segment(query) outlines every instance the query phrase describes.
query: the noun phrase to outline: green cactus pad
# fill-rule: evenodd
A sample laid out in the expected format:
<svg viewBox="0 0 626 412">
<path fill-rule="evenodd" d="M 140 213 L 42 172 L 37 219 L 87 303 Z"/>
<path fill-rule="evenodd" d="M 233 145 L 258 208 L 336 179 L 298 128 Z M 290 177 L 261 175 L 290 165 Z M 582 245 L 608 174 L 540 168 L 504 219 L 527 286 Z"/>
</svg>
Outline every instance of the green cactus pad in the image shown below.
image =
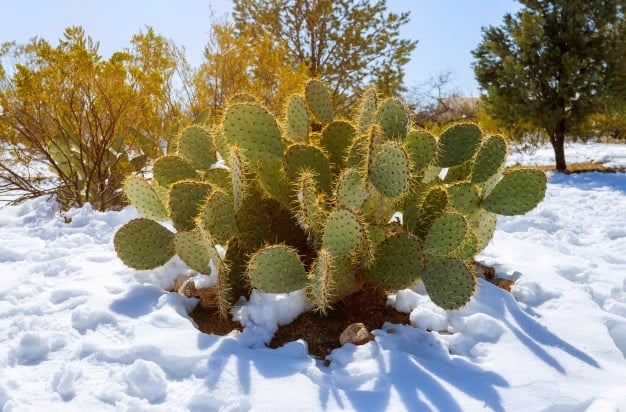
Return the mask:
<svg viewBox="0 0 626 412">
<path fill-rule="evenodd" d="M 446 310 L 453 310 L 458 309 L 468 303 L 475 290 L 475 276 L 472 272 L 461 260 L 454 258 L 431 257 L 427 260 L 422 274 L 422 278 L 428 294 L 433 302 L 437 305 Z"/>
<path fill-rule="evenodd" d="M 460 182 L 469 180 L 469 177 L 472 171 L 472 162 L 466 162 L 462 164 L 450 167 L 447 172 L 443 180 L 444 183 L 448 184 L 452 184 Z"/>
<path fill-rule="evenodd" d="M 368 195 L 367 189 L 365 187 L 362 176 L 356 169 L 345 169 L 339 180 L 336 192 L 337 202 L 338 206 L 347 208 L 355 212 L 360 209 Z"/>
<path fill-rule="evenodd" d="M 424 252 L 431 255 L 445 256 L 451 254 L 462 245 L 466 237 L 468 229 L 468 225 L 465 219 L 461 214 L 455 213 L 445 213 L 434 220 L 424 242 Z"/>
<path fill-rule="evenodd" d="M 227 169 L 219 167 L 208 170 L 204 175 L 204 181 L 213 185 L 225 191 L 230 192 L 232 188 L 231 187 L 232 182 L 231 177 L 230 171 Z"/>
<path fill-rule="evenodd" d="M 155 162 L 153 172 L 154 178 L 158 184 L 164 187 L 169 187 L 170 184 L 184 180 L 195 180 L 198 176 L 196 171 L 191 163 L 181 157 L 172 155 L 168 155 L 160 158 Z"/>
<path fill-rule="evenodd" d="M 330 93 L 325 84 L 319 80 L 311 79 L 306 83 L 305 92 L 306 101 L 310 110 L 319 121 L 326 124 L 332 123 L 334 118 L 332 101 Z"/>
<path fill-rule="evenodd" d="M 403 207 L 402 211 L 403 217 L 403 223 L 409 232 L 416 233 L 417 226 L 419 217 L 419 213 L 421 209 L 421 205 L 422 199 L 424 195 L 420 190 L 416 190 L 412 186 L 411 189 L 405 198 Z M 422 187 L 418 188 L 421 189 Z"/>
<path fill-rule="evenodd" d="M 497 214 L 509 216 L 524 214 L 535 208 L 544 198 L 547 184 L 547 180 L 543 171 L 531 169 L 520 169 L 505 173 L 502 179 L 482 202 L 480 206 L 484 209 Z"/>
<path fill-rule="evenodd" d="M 448 197 L 452 208 L 465 216 L 468 221 L 476 221 L 479 217 L 481 209 L 480 208 L 481 199 L 477 187 L 467 182 L 461 182 L 447 187 Z"/>
<path fill-rule="evenodd" d="M 211 274 L 211 269 L 209 264 L 210 258 L 209 253 L 196 233 L 189 231 L 180 231 L 176 233 L 174 243 L 176 253 L 185 264 L 197 272 L 209 275 Z"/>
<path fill-rule="evenodd" d="M 314 173 L 318 190 L 322 192 L 331 193 L 331 173 L 329 160 L 323 152 L 318 148 L 312 145 L 304 144 L 293 144 L 286 150 L 283 162 L 285 173 L 288 179 L 293 182 L 297 181 L 299 176 L 304 170 L 308 170 Z"/>
<path fill-rule="evenodd" d="M 427 132 L 414 130 L 408 134 L 405 146 L 411 161 L 412 172 L 416 174 L 421 172 L 434 161 L 437 149 L 437 142 L 434 136 Z"/>
<path fill-rule="evenodd" d="M 421 273 L 424 261 L 422 247 L 416 236 L 405 233 L 400 233 L 389 236 L 377 246 L 372 266 L 365 273 L 365 278 L 376 284 L 388 289 L 395 290 L 411 287 L 419 278 Z"/>
<path fill-rule="evenodd" d="M 226 255 L 223 261 L 220 265 L 216 265 L 218 272 L 217 292 L 218 310 L 222 316 L 228 318 L 229 313 L 234 303 L 238 301 L 242 296 L 249 296 L 250 287 L 248 279 L 245 273 L 247 262 L 247 256 L 239 246 L 237 242 L 237 238 L 233 238 L 228 242 Z"/>
<path fill-rule="evenodd" d="M 369 222 L 379 225 L 383 225 L 387 224 L 396 210 L 395 205 L 396 204 L 395 199 L 386 198 L 378 192 L 370 188 L 368 197 L 365 200 L 359 212 Z"/>
<path fill-rule="evenodd" d="M 474 257 L 478 251 L 478 239 L 472 230 L 468 230 L 465 238 L 463 242 L 459 248 L 451 255 L 467 263 L 471 263 Z"/>
<path fill-rule="evenodd" d="M 165 186 L 161 186 L 157 181 L 153 179 L 151 183 L 152 186 L 161 203 L 164 205 L 168 205 L 169 203 L 169 187 Z M 168 214 L 169 216 L 169 211 Z"/>
<path fill-rule="evenodd" d="M 496 174 L 505 162 L 507 154 L 507 147 L 506 140 L 501 136 L 494 135 L 487 138 L 482 144 L 479 149 L 473 164 L 473 169 L 470 182 L 476 184 L 485 182 L 491 177 Z"/>
<path fill-rule="evenodd" d="M 210 107 L 201 112 L 192 120 L 192 124 L 201 126 L 206 124 L 211 114 L 212 110 Z"/>
<path fill-rule="evenodd" d="M 438 164 L 442 167 L 450 167 L 462 164 L 472 159 L 481 142 L 481 131 L 477 125 L 470 123 L 460 123 L 450 127 L 442 133 L 439 139 L 439 153 Z"/>
<path fill-rule="evenodd" d="M 345 163 L 345 167 L 348 168 L 360 169 L 365 167 L 367 161 L 369 148 L 368 143 L 367 135 L 363 135 L 361 136 L 357 136 L 352 143 L 352 144 L 348 149 Z"/>
<path fill-rule="evenodd" d="M 224 117 L 223 127 L 224 135 L 229 144 L 237 146 L 241 149 L 244 155 L 249 161 L 251 166 L 256 167 L 257 162 L 264 162 L 282 159 L 283 147 L 280 130 L 274 118 L 267 110 L 262 107 L 250 104 L 238 104 L 228 108 Z"/>
<path fill-rule="evenodd" d="M 188 127 L 182 131 L 178 141 L 178 155 L 190 161 L 194 168 L 198 170 L 208 170 L 212 164 L 217 163 L 216 150 L 212 137 L 206 129 L 200 126 L 195 125 Z"/>
<path fill-rule="evenodd" d="M 214 264 L 218 269 L 223 266 L 224 260 L 218 251 L 216 247 L 217 242 L 200 224 L 194 231 L 197 238 L 206 252 L 209 258 Z"/>
<path fill-rule="evenodd" d="M 314 310 L 324 315 L 332 308 L 332 304 L 358 291 L 363 284 L 355 279 L 353 262 L 349 256 L 333 257 L 325 249 L 321 249 L 308 274 L 308 279 L 307 294 L 312 304 Z"/>
<path fill-rule="evenodd" d="M 438 166 L 434 165 L 429 165 L 423 171 L 422 183 L 432 183 L 438 181 L 440 181 L 439 175 L 441 174 L 442 168 Z"/>
<path fill-rule="evenodd" d="M 175 253 L 173 241 L 175 234 L 151 219 L 139 218 L 130 221 L 120 228 L 114 235 L 114 247 L 119 258 L 129 267 L 139 270 L 153 269 L 164 264 L 173 257 Z"/>
<path fill-rule="evenodd" d="M 324 315 L 331 306 L 332 300 L 331 290 L 333 287 L 331 274 L 332 256 L 325 249 L 321 249 L 318 254 L 308 274 L 307 296 L 311 302 L 313 310 Z"/>
<path fill-rule="evenodd" d="M 215 256 L 218 250 L 211 244 L 208 245 L 209 254 L 216 267 L 218 273 L 216 286 L 217 290 L 217 303 L 218 311 L 223 319 L 227 319 L 233 304 L 238 300 L 240 296 L 247 296 L 249 289 L 249 285 L 245 273 L 245 268 L 246 264 L 244 255 L 237 241 L 237 238 L 231 238 L 227 244 L 227 249 L 225 257 L 221 260 L 220 256 Z"/>
<path fill-rule="evenodd" d="M 328 155 L 331 163 L 336 170 L 344 168 L 347 155 L 356 134 L 356 131 L 353 125 L 345 121 L 334 121 L 326 126 L 323 130 L 320 145 Z"/>
<path fill-rule="evenodd" d="M 217 151 L 222 158 L 228 154 L 230 147 L 230 143 L 224 133 L 223 124 L 219 124 L 214 128 L 212 132 L 214 137 L 214 143 Z"/>
<path fill-rule="evenodd" d="M 181 181 L 172 184 L 170 187 L 169 200 L 169 208 L 171 212 L 171 217 L 174 228 L 178 231 L 192 230 L 195 226 L 195 220 L 212 189 L 211 185 L 203 182 L 191 181 Z"/>
<path fill-rule="evenodd" d="M 358 118 L 358 131 L 359 135 L 367 133 L 372 124 L 374 123 L 377 109 L 377 94 L 375 89 L 369 87 L 362 95 L 360 100 L 360 104 Z"/>
<path fill-rule="evenodd" d="M 354 252 L 359 245 L 363 237 L 363 230 L 356 214 L 347 209 L 340 209 L 332 212 L 328 217 L 324 226 L 324 230 L 322 238 L 322 245 L 332 256 L 336 257 L 346 255 Z"/>
<path fill-rule="evenodd" d="M 363 281 L 356 278 L 355 275 L 355 266 L 350 256 L 343 256 L 341 257 L 333 257 L 331 267 L 332 284 L 331 295 L 331 301 L 334 302 L 338 301 L 358 291 L 363 286 Z"/>
<path fill-rule="evenodd" d="M 233 289 L 233 297 L 236 301 L 241 296 L 246 296 L 250 290 L 250 286 L 247 277 L 245 273 L 247 266 L 249 256 L 245 249 L 241 246 L 239 238 L 235 237 L 228 240 L 226 253 L 223 260 L 225 265 L 228 267 L 228 273 Z"/>
<path fill-rule="evenodd" d="M 157 221 L 164 221 L 168 219 L 168 214 L 166 209 L 161 200 L 150 183 L 143 179 L 138 177 L 129 177 L 124 185 L 125 193 L 131 204 L 143 217 Z"/>
<path fill-rule="evenodd" d="M 422 200 L 413 232 L 422 239 L 426 239 L 425 238 L 435 219 L 436 219 L 443 214 L 449 203 L 447 192 L 443 186 L 437 185 L 430 188 L 426 193 Z"/>
<path fill-rule="evenodd" d="M 204 209 L 198 217 L 198 223 L 220 244 L 225 245 L 230 238 L 238 233 L 238 228 L 234 213 L 234 209 L 232 197 L 228 194 L 221 190 L 215 190 L 210 194 L 205 203 Z"/>
<path fill-rule="evenodd" d="M 300 226 L 309 233 L 316 235 L 320 233 L 325 219 L 325 213 L 323 208 L 319 202 L 315 180 L 311 172 L 305 171 L 299 176 L 298 187 L 298 206 L 297 216 Z"/>
<path fill-rule="evenodd" d="M 376 120 L 384 133 L 386 139 L 397 139 L 404 140 L 407 136 L 409 125 L 409 119 L 408 112 L 403 104 L 396 99 L 387 99 L 381 103 L 376 114 Z"/>
<path fill-rule="evenodd" d="M 375 225 L 368 225 L 366 228 L 368 240 L 375 247 L 384 241 L 388 235 L 386 228 L 381 226 Z"/>
<path fill-rule="evenodd" d="M 485 210 L 481 210 L 479 216 L 477 223 L 473 224 L 473 229 L 477 237 L 477 251 L 483 250 L 488 244 L 491 240 L 495 231 L 496 227 L 497 219 L 497 215 L 491 212 Z"/>
<path fill-rule="evenodd" d="M 233 283 L 230 274 L 230 268 L 223 263 L 218 265 L 218 273 L 216 286 L 217 290 L 217 294 L 216 298 L 217 302 L 217 310 L 222 320 L 228 320 L 233 301 L 232 297 L 233 289 Z"/>
<path fill-rule="evenodd" d="M 179 120 L 176 120 L 166 133 L 166 142 L 167 140 L 166 154 L 170 155 L 174 155 L 177 151 L 178 142 L 178 138 L 183 127 L 183 123 Z M 150 144 L 153 145 L 153 140 Z M 135 132 L 139 133 L 138 131 Z"/>
<path fill-rule="evenodd" d="M 308 137 L 309 118 L 306 103 L 302 96 L 293 94 L 289 99 L 286 112 L 286 137 L 293 142 L 298 143 L 305 143 Z"/>
<path fill-rule="evenodd" d="M 290 205 L 292 202 L 293 192 L 291 185 L 282 168 L 282 161 L 273 161 L 273 162 L 258 163 L 257 172 L 260 188 L 264 191 L 266 195 L 286 205 Z"/>
<path fill-rule="evenodd" d="M 304 248 L 306 244 L 306 234 L 289 209 L 274 199 L 264 198 L 257 191 L 251 189 L 246 197 L 242 206 L 236 214 L 237 226 L 242 229 L 239 234 L 240 245 L 248 251 L 255 250 L 267 243 L 273 244 L 282 243 L 298 248 Z"/>
<path fill-rule="evenodd" d="M 252 287 L 267 293 L 288 293 L 305 287 L 307 283 L 307 274 L 296 250 L 283 245 L 273 245 L 264 248 L 255 253 L 250 259 L 246 272 L 250 281 Z"/>
<path fill-rule="evenodd" d="M 232 146 L 230 152 L 230 170 L 233 199 L 233 204 L 235 211 L 239 210 L 243 202 L 245 195 L 246 188 L 245 175 L 245 164 L 240 150 L 236 146 Z"/>
<path fill-rule="evenodd" d="M 383 195 L 390 198 L 396 197 L 402 194 L 406 189 L 410 173 L 410 168 L 408 155 L 402 146 L 395 142 L 386 142 L 375 155 L 371 162 L 369 169 L 369 180 L 378 191 Z"/>
</svg>

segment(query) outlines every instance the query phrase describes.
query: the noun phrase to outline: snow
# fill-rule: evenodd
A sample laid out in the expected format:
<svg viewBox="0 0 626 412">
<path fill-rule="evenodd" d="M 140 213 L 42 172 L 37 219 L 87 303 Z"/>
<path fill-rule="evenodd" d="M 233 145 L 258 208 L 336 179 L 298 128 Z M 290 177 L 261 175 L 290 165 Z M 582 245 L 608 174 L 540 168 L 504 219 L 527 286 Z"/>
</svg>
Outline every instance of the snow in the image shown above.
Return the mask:
<svg viewBox="0 0 626 412">
<path fill-rule="evenodd" d="M 583 143 L 579 142 L 566 142 L 564 149 L 567 163 L 578 163 L 595 162 L 600 163 L 609 168 L 616 168 L 623 167 L 626 163 L 626 144 L 606 144 L 594 142 Z M 513 151 L 508 159 L 508 165 L 521 164 L 530 164 L 544 166 L 554 166 L 555 162 L 554 152 L 550 144 L 548 143 L 524 152 L 517 151 Z"/>
<path fill-rule="evenodd" d="M 411 325 L 386 324 L 374 333 L 376 340 L 362 346 L 346 345 L 329 354 L 329 365 L 308 355 L 304 341 L 292 342 L 277 350 L 264 347 L 279 325 L 288 323 L 309 307 L 302 291 L 281 295 L 253 293 L 249 301 L 241 300 L 232 313 L 246 326 L 243 332 L 214 337 L 199 332 L 188 315 L 197 301 L 167 291 L 177 276 L 194 274 L 177 258 L 155 271 L 134 271 L 124 266 L 115 256 L 111 238 L 117 228 L 137 215 L 132 208 L 103 213 L 86 206 L 61 216 L 52 200 L 41 198 L 0 209 L 0 409 L 4 411 L 58 410 L 69 411 L 318 411 L 322 410 L 389 411 L 439 410 L 452 411 L 617 411 L 626 409 L 626 174 L 589 173 L 577 175 L 550 174 L 546 200 L 526 216 L 499 218 L 493 241 L 478 257 L 483 263 L 494 266 L 500 276 L 517 278 L 511 294 L 481 280 L 477 295 L 460 311 L 445 311 L 432 304 L 421 285 L 393 294 L 388 301 L 399 310 L 410 312 Z M 626 166 L 626 145 L 579 144 L 567 147 L 568 161 L 597 160 L 613 166 Z M 534 157 L 513 153 L 513 162 L 544 163 L 548 155 L 538 150 Z"/>
</svg>

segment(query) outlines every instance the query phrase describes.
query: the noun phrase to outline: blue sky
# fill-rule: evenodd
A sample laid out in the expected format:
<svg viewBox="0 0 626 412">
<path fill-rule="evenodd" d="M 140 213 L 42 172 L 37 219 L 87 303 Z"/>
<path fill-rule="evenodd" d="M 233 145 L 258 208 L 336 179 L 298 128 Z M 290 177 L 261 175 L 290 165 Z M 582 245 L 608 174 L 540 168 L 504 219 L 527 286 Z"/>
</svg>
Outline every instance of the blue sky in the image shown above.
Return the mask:
<svg viewBox="0 0 626 412">
<path fill-rule="evenodd" d="M 177 44 L 185 47 L 190 64 L 197 66 L 201 62 L 203 47 L 207 43 L 211 9 L 219 15 L 230 12 L 232 4 L 230 0 L 90 0 L 0 0 L 2 15 L 0 27 L 0 42 L 15 40 L 22 44 L 34 36 L 42 37 L 55 44 L 65 28 L 71 25 L 83 26 L 87 34 L 100 43 L 100 52 L 105 57 L 128 46 L 131 36 L 146 26 L 152 26 L 156 32 L 170 38 Z M 411 22 L 403 28 L 402 36 L 420 41 L 406 69 L 405 79 L 408 86 L 419 84 L 439 73 L 449 71 L 453 76 L 453 84 L 463 95 L 478 95 L 478 87 L 470 66 L 472 61 L 471 51 L 481 39 L 481 27 L 501 24 L 503 15 L 508 12 L 514 13 L 521 6 L 515 0 L 387 0 L 390 11 L 411 11 Z"/>
</svg>

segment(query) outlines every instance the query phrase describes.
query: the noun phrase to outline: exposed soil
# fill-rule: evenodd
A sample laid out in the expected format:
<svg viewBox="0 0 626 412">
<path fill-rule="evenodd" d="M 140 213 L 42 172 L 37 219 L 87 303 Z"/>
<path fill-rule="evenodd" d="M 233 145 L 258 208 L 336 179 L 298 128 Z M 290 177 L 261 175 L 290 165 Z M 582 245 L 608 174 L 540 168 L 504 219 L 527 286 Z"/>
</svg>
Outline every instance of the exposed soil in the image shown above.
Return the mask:
<svg viewBox="0 0 626 412">
<path fill-rule="evenodd" d="M 504 290 L 511 292 L 511 287 L 515 282 L 509 279 L 500 278 L 496 277 L 496 273 L 494 268 L 489 266 L 484 265 L 478 262 L 474 262 L 473 267 L 477 277 L 482 278 Z"/>
<path fill-rule="evenodd" d="M 369 331 L 382 328 L 385 322 L 397 324 L 409 324 L 409 314 L 399 312 L 386 304 L 388 295 L 388 291 L 373 285 L 365 285 L 362 290 L 348 297 L 336 304 L 334 308 L 324 316 L 311 312 L 303 313 L 291 323 L 280 327 L 269 344 L 270 348 L 277 348 L 289 342 L 301 339 L 307 342 L 309 353 L 322 360 L 334 349 L 340 346 L 339 337 L 345 328 L 351 324 L 359 322 L 364 324 Z M 201 331 L 208 334 L 224 335 L 234 330 L 242 330 L 242 325 L 229 319 L 221 319 L 216 308 L 198 305 L 191 314 Z M 499 287 L 509 291 L 513 281 L 496 278 L 494 269 L 476 262 L 474 266 L 477 276 L 483 278 Z"/>
<path fill-rule="evenodd" d="M 189 314 L 198 326 L 199 330 L 205 333 L 215 335 L 223 336 L 234 330 L 242 331 L 243 329 L 241 324 L 230 319 L 223 319 L 215 308 L 208 308 L 198 304 L 195 309 Z"/>
<path fill-rule="evenodd" d="M 399 324 L 409 324 L 409 314 L 399 312 L 386 304 L 388 292 L 379 287 L 366 285 L 362 290 L 344 299 L 335 305 L 334 309 L 325 316 L 321 316 L 311 312 L 301 314 L 294 322 L 279 328 L 269 346 L 273 348 L 277 348 L 289 342 L 301 339 L 307 342 L 309 353 L 323 360 L 334 348 L 340 347 L 339 338 L 344 329 L 351 324 L 359 322 L 364 324 L 369 331 L 381 328 L 384 322 Z"/>
<path fill-rule="evenodd" d="M 366 285 L 362 290 L 348 297 L 336 304 L 335 308 L 324 316 L 309 312 L 302 314 L 290 324 L 280 327 L 269 344 L 270 348 L 277 348 L 289 342 L 301 339 L 307 342 L 310 354 L 322 359 L 334 349 L 340 346 L 339 337 L 342 331 L 350 324 L 360 322 L 364 324 L 368 330 L 380 329 L 385 321 L 398 324 L 409 324 L 409 314 L 399 312 L 386 305 L 388 292 L 378 287 Z M 233 330 L 242 330 L 242 325 L 229 319 L 222 319 L 215 308 L 204 306 L 199 304 L 190 315 L 194 320 L 202 332 L 217 335 L 224 335 L 229 333 Z"/>
</svg>

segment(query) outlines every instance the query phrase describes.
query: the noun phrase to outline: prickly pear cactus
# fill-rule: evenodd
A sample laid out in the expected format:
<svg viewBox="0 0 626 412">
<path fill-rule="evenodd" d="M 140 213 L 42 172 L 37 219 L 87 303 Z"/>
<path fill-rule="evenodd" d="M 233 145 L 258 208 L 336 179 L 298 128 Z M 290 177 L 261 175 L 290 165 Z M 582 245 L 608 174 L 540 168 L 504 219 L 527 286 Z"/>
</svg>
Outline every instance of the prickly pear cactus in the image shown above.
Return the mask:
<svg viewBox="0 0 626 412">
<path fill-rule="evenodd" d="M 139 270 L 160 266 L 176 254 L 191 268 L 201 273 L 217 275 L 217 306 L 224 315 L 242 291 L 254 288 L 275 294 L 305 289 L 314 309 L 325 314 L 336 302 L 357 291 L 367 282 L 392 290 L 410 287 L 422 280 L 431 299 L 444 309 L 457 309 L 468 302 L 476 289 L 472 258 L 486 246 L 494 233 L 497 215 L 515 215 L 530 211 L 545 197 L 546 179 L 542 172 L 527 169 L 505 170 L 507 143 L 502 136 L 485 136 L 476 124 L 462 123 L 452 125 L 439 136 L 412 127 L 406 106 L 394 98 L 380 102 L 374 89 L 367 89 L 356 103 L 354 119 L 336 119 L 330 92 L 320 80 L 310 80 L 305 86 L 305 94 L 292 96 L 279 120 L 253 99 L 235 100 L 224 112 L 222 123 L 210 131 L 197 124 L 181 131 L 177 150 L 156 161 L 152 181 L 132 177 L 126 184 L 126 195 L 143 217 L 125 224 L 115 235 L 115 249 L 124 263 Z M 176 234 L 158 223 L 170 219 Z"/>
</svg>

